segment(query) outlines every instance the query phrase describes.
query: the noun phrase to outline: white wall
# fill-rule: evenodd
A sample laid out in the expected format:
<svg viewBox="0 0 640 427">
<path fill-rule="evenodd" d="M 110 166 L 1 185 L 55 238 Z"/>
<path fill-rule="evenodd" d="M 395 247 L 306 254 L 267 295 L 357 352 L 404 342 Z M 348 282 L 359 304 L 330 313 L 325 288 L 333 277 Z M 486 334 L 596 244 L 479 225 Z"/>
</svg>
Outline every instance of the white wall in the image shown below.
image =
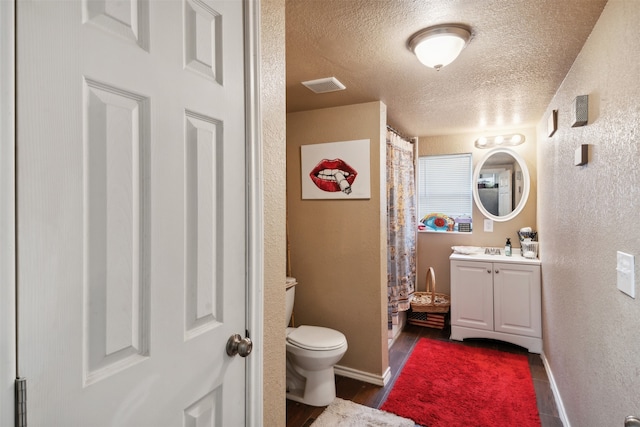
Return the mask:
<svg viewBox="0 0 640 427">
<path fill-rule="evenodd" d="M 640 415 L 640 295 L 634 300 L 616 289 L 616 250 L 635 255 L 636 293 L 640 269 L 640 50 L 640 0 L 610 0 L 569 73 L 553 99 L 538 127 L 538 226 L 541 245 L 543 292 L 543 327 L 544 349 L 571 425 L 579 427 L 623 426 L 625 415 Z M 589 94 L 589 123 L 583 127 L 572 128 L 570 124 L 570 107 L 575 96 Z M 584 166 L 573 166 L 574 150 L 581 144 L 589 144 L 589 163 Z M 553 109 L 558 109 L 558 130 L 552 138 L 546 137 L 546 118 Z"/>
</svg>

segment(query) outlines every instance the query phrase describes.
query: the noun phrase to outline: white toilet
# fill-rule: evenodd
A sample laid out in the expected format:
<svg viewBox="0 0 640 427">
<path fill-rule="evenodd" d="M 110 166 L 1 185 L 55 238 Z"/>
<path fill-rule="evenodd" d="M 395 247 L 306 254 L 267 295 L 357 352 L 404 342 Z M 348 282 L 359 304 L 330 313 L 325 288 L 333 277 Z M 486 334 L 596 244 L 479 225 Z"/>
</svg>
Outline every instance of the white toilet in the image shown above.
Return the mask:
<svg viewBox="0 0 640 427">
<path fill-rule="evenodd" d="M 334 366 L 343 356 L 348 348 L 346 337 L 341 333 L 335 330 L 323 327 L 313 326 L 286 327 L 286 383 L 287 387 L 286 398 L 312 406 L 328 406 L 336 397 L 335 385 Z M 286 283 L 286 321 L 288 326 L 294 306 L 296 279 L 288 277 Z"/>
</svg>

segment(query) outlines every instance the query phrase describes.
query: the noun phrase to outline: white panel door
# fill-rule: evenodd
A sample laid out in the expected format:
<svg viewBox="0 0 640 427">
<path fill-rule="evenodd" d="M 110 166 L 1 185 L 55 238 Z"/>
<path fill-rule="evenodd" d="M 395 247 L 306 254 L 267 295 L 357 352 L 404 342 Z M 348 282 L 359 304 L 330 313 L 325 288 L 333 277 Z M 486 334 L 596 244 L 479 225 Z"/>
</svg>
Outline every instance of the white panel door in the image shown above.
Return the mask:
<svg viewBox="0 0 640 427">
<path fill-rule="evenodd" d="M 451 261 L 451 324 L 455 326 L 465 326 L 477 329 L 493 331 L 494 324 L 493 315 L 493 286 L 492 263 Z"/>
<path fill-rule="evenodd" d="M 245 358 L 226 356 L 225 343 L 233 333 L 245 334 L 246 263 L 245 153 L 243 7 L 241 0 L 121 0 L 18 0 L 17 7 L 18 80 L 17 177 L 18 374 L 28 381 L 28 421 L 30 426 L 136 426 L 240 426 L 245 424 Z"/>
<path fill-rule="evenodd" d="M 540 266 L 534 265 L 523 265 L 507 263 L 494 263 L 494 294 L 495 330 L 500 332 L 537 337 L 541 337 L 541 305 Z"/>
<path fill-rule="evenodd" d="M 511 177 L 512 175 L 511 170 L 508 169 L 503 171 L 499 175 L 499 183 L 498 216 L 502 216 L 507 215 L 512 212 L 513 208 L 512 199 L 512 188 Z"/>
</svg>

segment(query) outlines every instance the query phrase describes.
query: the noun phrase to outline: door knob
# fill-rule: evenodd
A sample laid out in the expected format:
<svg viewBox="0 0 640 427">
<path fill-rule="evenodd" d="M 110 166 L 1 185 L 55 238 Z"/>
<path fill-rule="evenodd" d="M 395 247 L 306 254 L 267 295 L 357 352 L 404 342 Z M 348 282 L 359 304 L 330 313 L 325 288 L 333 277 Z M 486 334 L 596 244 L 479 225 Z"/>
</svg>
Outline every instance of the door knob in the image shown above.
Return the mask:
<svg viewBox="0 0 640 427">
<path fill-rule="evenodd" d="M 636 427 L 640 426 L 640 418 L 633 416 L 627 416 L 625 420 L 625 422 L 624 426 L 627 427 Z"/>
<path fill-rule="evenodd" d="M 240 334 L 234 334 L 228 339 L 226 347 L 226 351 L 228 355 L 233 357 L 237 354 L 242 357 L 246 357 L 251 353 L 253 344 L 251 340 L 247 337 L 243 338 Z"/>
</svg>

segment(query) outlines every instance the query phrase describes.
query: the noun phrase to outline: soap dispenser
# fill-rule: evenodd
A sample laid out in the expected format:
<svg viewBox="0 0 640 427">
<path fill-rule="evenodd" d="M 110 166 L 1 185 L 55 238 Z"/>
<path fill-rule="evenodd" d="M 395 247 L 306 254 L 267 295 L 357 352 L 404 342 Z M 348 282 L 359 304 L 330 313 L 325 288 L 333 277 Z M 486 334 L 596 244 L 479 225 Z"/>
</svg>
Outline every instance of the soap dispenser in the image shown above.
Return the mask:
<svg viewBox="0 0 640 427">
<path fill-rule="evenodd" d="M 505 251 L 505 255 L 507 256 L 511 256 L 512 254 L 512 249 L 511 245 L 510 238 L 506 238 Z"/>
</svg>

